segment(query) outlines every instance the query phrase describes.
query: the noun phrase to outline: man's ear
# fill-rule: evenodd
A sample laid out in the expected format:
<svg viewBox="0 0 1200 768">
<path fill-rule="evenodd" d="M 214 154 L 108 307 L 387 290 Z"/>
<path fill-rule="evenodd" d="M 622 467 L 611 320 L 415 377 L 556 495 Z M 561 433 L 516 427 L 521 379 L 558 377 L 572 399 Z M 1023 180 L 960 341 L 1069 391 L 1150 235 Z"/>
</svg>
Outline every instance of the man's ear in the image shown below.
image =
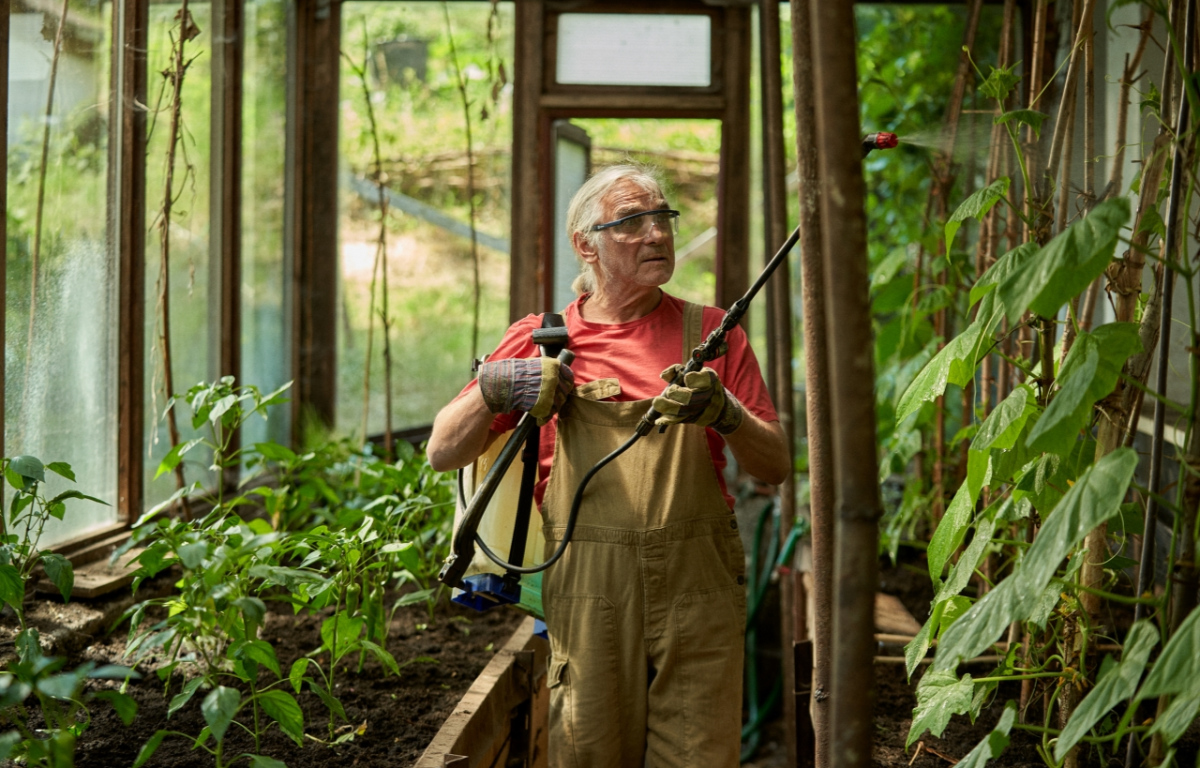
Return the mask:
<svg viewBox="0 0 1200 768">
<path fill-rule="evenodd" d="M 597 263 L 598 258 L 598 249 L 588 241 L 584 233 L 580 232 L 576 232 L 572 234 L 572 243 L 576 252 L 584 262 L 591 264 Z"/>
</svg>

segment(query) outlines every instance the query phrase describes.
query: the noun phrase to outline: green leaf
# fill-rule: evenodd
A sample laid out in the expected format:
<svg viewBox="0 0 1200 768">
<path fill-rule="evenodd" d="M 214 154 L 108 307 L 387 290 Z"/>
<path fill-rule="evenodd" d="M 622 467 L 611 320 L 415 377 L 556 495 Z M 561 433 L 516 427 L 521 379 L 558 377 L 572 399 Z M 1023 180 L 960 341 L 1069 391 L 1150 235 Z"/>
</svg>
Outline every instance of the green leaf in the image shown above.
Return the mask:
<svg viewBox="0 0 1200 768">
<path fill-rule="evenodd" d="M 297 456 L 294 452 L 284 446 L 278 444 L 273 442 L 266 442 L 264 443 L 254 443 L 254 450 L 262 456 L 270 461 L 283 462 L 290 462 L 296 460 Z"/>
<path fill-rule="evenodd" d="M 65 462 L 51 462 L 44 467 L 50 471 L 63 477 L 73 482 L 76 482 L 76 477 L 70 465 Z"/>
<path fill-rule="evenodd" d="M 171 448 L 161 461 L 157 469 L 155 479 L 166 473 L 173 471 L 177 468 L 185 454 L 197 445 L 203 442 L 203 438 L 196 438 L 183 443 L 177 444 Z"/>
<path fill-rule="evenodd" d="M 1020 80 L 1019 76 L 1012 73 L 1016 63 L 1010 66 L 997 68 L 993 66 L 988 77 L 979 87 L 979 93 L 985 96 L 1002 102 L 1006 100 L 1010 92 Z"/>
<path fill-rule="evenodd" d="M 237 401 L 236 395 L 227 395 L 216 402 L 212 408 L 208 416 L 209 423 L 216 424 Z"/>
<path fill-rule="evenodd" d="M 101 499 L 85 494 L 77 490 L 67 490 L 57 495 L 50 500 L 47 504 L 55 504 L 63 502 L 68 499 L 77 499 L 86 500 L 106 506 L 111 506 Z"/>
<path fill-rule="evenodd" d="M 178 548 L 179 559 L 188 570 L 196 570 L 203 564 L 209 553 L 210 543 L 202 540 L 186 544 Z"/>
<path fill-rule="evenodd" d="M 266 714 L 279 723 L 282 730 L 299 746 L 303 746 L 304 732 L 303 714 L 299 705 L 291 695 L 281 690 L 269 690 L 259 695 L 258 700 Z"/>
<path fill-rule="evenodd" d="M 381 548 L 381 553 L 386 554 L 396 554 L 401 565 L 406 569 L 412 571 L 416 571 L 420 565 L 419 552 L 413 541 L 407 542 L 398 542 L 390 543 Z"/>
<path fill-rule="evenodd" d="M 1087 216 L 1077 221 L 1053 239 L 1020 269 L 1009 274 L 996 290 L 1009 321 L 1014 322 L 1028 309 L 1043 317 L 1054 317 L 1067 301 L 1087 288 L 1094 279 L 1104 272 L 1112 257 L 1120 230 L 1129 219 L 1129 201 L 1123 197 L 1117 197 L 1100 204 Z"/>
<path fill-rule="evenodd" d="M 925 402 L 934 400 L 943 394 L 948 384 L 962 386 L 973 379 L 976 366 L 990 344 L 997 317 L 983 317 L 981 313 L 964 332 L 949 342 L 923 367 L 904 392 L 897 405 L 896 423 L 901 423 Z"/>
<path fill-rule="evenodd" d="M 362 643 L 363 648 L 369 651 L 394 675 L 399 675 L 401 671 L 393 655 L 381 646 L 365 639 Z"/>
<path fill-rule="evenodd" d="M 277 759 L 261 755 L 251 754 L 245 755 L 249 760 L 252 768 L 287 768 L 286 763 Z"/>
<path fill-rule="evenodd" d="M 148 762 L 160 745 L 164 738 L 168 735 L 168 731 L 164 730 L 158 730 L 143 746 L 139 752 L 132 768 L 141 768 Z"/>
<path fill-rule="evenodd" d="M 252 577 L 280 585 L 291 591 L 295 591 L 300 584 L 318 584 L 323 583 L 327 580 L 317 573 L 310 571 L 276 566 L 256 565 L 249 570 Z"/>
<path fill-rule="evenodd" d="M 0 600 L 19 611 L 23 602 L 25 590 L 24 582 L 17 568 L 10 564 L 0 564 Z"/>
<path fill-rule="evenodd" d="M 995 125 L 1000 125 L 1015 122 L 1029 126 L 1036 137 L 1040 137 L 1040 130 L 1043 123 L 1049 116 L 1046 114 L 1030 109 L 1019 109 L 1003 113 L 995 117 L 993 121 Z"/>
<path fill-rule="evenodd" d="M 345 722 L 349 722 L 342 704 L 318 683 L 310 680 L 310 687 L 319 697 L 333 715 Z"/>
<path fill-rule="evenodd" d="M 974 685 L 971 676 L 967 673 L 960 681 L 953 672 L 930 670 L 923 677 L 916 691 L 917 705 L 913 712 L 913 721 L 905 745 L 906 750 L 928 729 L 934 737 L 940 737 L 953 715 L 967 712 L 972 706 Z"/>
<path fill-rule="evenodd" d="M 1135 692 L 1150 655 L 1158 640 L 1158 632 L 1149 620 L 1142 620 L 1133 625 L 1127 635 L 1121 661 L 1117 667 L 1104 676 L 1078 706 L 1057 741 L 1055 748 L 1055 760 L 1062 761 L 1070 750 L 1106 715 L 1115 708 L 1117 704 L 1131 697 Z"/>
<path fill-rule="evenodd" d="M 22 737 L 19 731 L 10 731 L 0 735 L 0 761 L 7 760 L 10 756 L 14 747 L 22 741 Z"/>
<path fill-rule="evenodd" d="M 218 686 L 206 696 L 202 703 L 201 710 L 206 722 L 217 740 L 221 741 L 238 709 L 241 699 L 241 693 L 235 689 L 223 686 Z"/>
<path fill-rule="evenodd" d="M 142 675 L 133 668 L 121 665 L 109 664 L 91 670 L 86 676 L 90 679 L 97 679 L 120 680 L 122 681 L 142 679 Z"/>
<path fill-rule="evenodd" d="M 871 274 L 870 289 L 874 291 L 890 282 L 908 261 L 908 251 L 906 247 L 899 247 L 890 252 L 885 258 L 873 267 Z"/>
<path fill-rule="evenodd" d="M 1009 190 L 1010 182 L 1009 177 L 1000 177 L 986 187 L 974 193 L 961 203 L 950 217 L 945 226 L 946 251 L 950 251 L 956 234 L 962 222 L 969 218 L 981 220 L 991 209 Z"/>
<path fill-rule="evenodd" d="M 138 706 L 136 701 L 131 697 L 116 690 L 111 690 L 105 689 L 100 691 L 95 694 L 97 698 L 110 701 L 121 720 L 126 726 L 130 725 L 136 716 Z"/>
<path fill-rule="evenodd" d="M 189 702 L 205 680 L 199 676 L 187 682 L 179 694 L 175 695 L 170 701 L 167 718 L 169 718 Z"/>
<path fill-rule="evenodd" d="M 294 662 L 290 670 L 289 679 L 295 692 L 299 693 L 303 684 L 304 674 L 311 660 L 305 657 L 301 657 Z"/>
<path fill-rule="evenodd" d="M 974 657 L 994 642 L 1011 622 L 1028 617 L 1063 559 L 1091 530 L 1117 513 L 1138 463 L 1137 453 L 1128 448 L 1120 448 L 1101 459 L 1083 474 L 1044 521 L 1037 537 L 1014 572 L 990 591 L 945 632 L 941 639 L 933 667 L 938 670 L 953 669 L 963 659 Z M 1197 672 L 1200 673 L 1200 653 L 1197 653 Z"/>
<path fill-rule="evenodd" d="M 280 677 L 282 674 L 280 666 L 273 648 L 269 643 L 261 640 L 248 641 L 241 651 L 245 656 L 266 667 L 275 673 L 276 677 Z"/>
<path fill-rule="evenodd" d="M 1182 694 L 1200 677 L 1200 610 L 1193 610 L 1182 623 L 1166 645 L 1138 694 L 1138 700 L 1170 694 Z"/>
<path fill-rule="evenodd" d="M 910 680 L 921 660 L 925 658 L 933 636 L 936 632 L 944 606 L 944 602 L 936 602 L 929 618 L 912 640 L 904 646 L 905 654 L 906 672 Z"/>
<path fill-rule="evenodd" d="M 982 560 L 987 546 L 990 542 L 995 529 L 995 521 L 985 513 L 976 523 L 976 529 L 971 542 L 952 569 L 949 577 L 938 591 L 934 601 L 946 600 L 960 594 L 968 584 L 974 571 Z"/>
<path fill-rule="evenodd" d="M 1029 385 L 1023 384 L 1015 388 L 1006 399 L 996 406 L 980 426 L 970 446 L 971 451 L 985 452 L 993 449 L 1006 450 L 1012 448 L 1030 416 L 1037 411 L 1035 394 Z"/>
<path fill-rule="evenodd" d="M 945 565 L 962 542 L 973 515 L 975 501 L 971 495 L 968 481 L 964 481 L 959 488 L 938 524 L 931 539 L 927 552 L 927 558 L 930 575 L 935 582 L 940 582 Z"/>
<path fill-rule="evenodd" d="M 1062 455 L 1069 453 L 1079 431 L 1090 423 L 1093 405 L 1113 392 L 1126 359 L 1142 349 L 1138 326 L 1133 323 L 1112 323 L 1100 327 L 1091 333 L 1083 333 L 1077 338 L 1061 368 L 1059 382 L 1061 388 L 1031 431 L 1027 443 L 1031 449 Z"/>
<path fill-rule="evenodd" d="M 27 481 L 22 490 L 28 487 L 28 481 L 35 481 L 41 483 L 45 483 L 45 468 L 43 464 L 38 458 L 27 455 L 23 455 L 12 458 L 9 465 L 16 473 Z"/>
<path fill-rule="evenodd" d="M 957 768 L 985 768 L 988 761 L 999 758 L 1010 742 L 1009 734 L 1016 719 L 1017 706 L 1015 702 L 1010 701 L 1005 704 L 1005 709 L 995 728 L 957 764 Z"/>
<path fill-rule="evenodd" d="M 265 620 L 266 608 L 265 604 L 261 599 L 254 597 L 242 597 L 233 601 L 233 605 L 241 611 L 247 622 L 256 626 L 261 626 Z"/>
<path fill-rule="evenodd" d="M 1200 687 L 1196 687 L 1191 693 L 1179 696 L 1172 700 L 1166 711 L 1156 719 L 1150 730 L 1150 735 L 1161 734 L 1166 744 L 1171 745 L 1178 741 L 1200 713 Z"/>
<path fill-rule="evenodd" d="M 323 646 L 332 651 L 334 658 L 340 658 L 356 646 L 359 641 L 362 629 L 365 623 L 363 619 L 352 617 L 343 612 L 327 619 L 322 623 L 320 634 Z M 334 637 L 336 627 L 336 648 Z"/>
<path fill-rule="evenodd" d="M 938 627 L 938 632 L 939 636 L 945 632 L 955 621 L 969 609 L 972 604 L 971 599 L 959 595 L 947 598 Z"/>
<path fill-rule="evenodd" d="M 43 553 L 41 557 L 41 561 L 48 578 L 58 589 L 65 601 L 69 601 L 74 581 L 73 567 L 70 561 L 62 555 L 51 553 Z"/>
</svg>

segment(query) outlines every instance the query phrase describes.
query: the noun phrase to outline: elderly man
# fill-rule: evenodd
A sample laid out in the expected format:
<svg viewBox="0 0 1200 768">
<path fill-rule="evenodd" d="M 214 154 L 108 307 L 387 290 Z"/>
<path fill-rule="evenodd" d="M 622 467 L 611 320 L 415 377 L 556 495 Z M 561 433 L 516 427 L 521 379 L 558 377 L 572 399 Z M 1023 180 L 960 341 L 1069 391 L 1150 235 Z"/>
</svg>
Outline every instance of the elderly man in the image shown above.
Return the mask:
<svg viewBox="0 0 1200 768">
<path fill-rule="evenodd" d="M 586 182 L 570 204 L 567 228 L 583 270 L 573 287 L 581 295 L 564 310 L 575 360 L 570 367 L 540 356 L 530 337 L 541 318 L 530 315 L 512 326 L 473 382 L 437 416 L 427 450 L 432 466 L 442 470 L 466 466 L 527 410 L 544 423 L 536 497 L 543 517 L 548 553 L 560 543 L 578 482 L 595 463 L 625 441 L 652 403 L 670 429 L 650 433 L 594 477 L 587 490 L 573 537 L 562 559 L 544 573 L 543 598 L 552 650 L 547 682 L 551 690 L 550 765 L 556 768 L 737 766 L 740 743 L 742 664 L 745 616 L 744 557 L 723 475 L 726 444 L 742 469 L 768 483 L 781 483 L 791 470 L 789 449 L 744 332 L 737 328 L 727 336 L 728 353 L 663 392 L 689 353 L 721 321 L 722 311 L 685 302 L 660 290 L 673 274 L 677 212 L 670 209 L 657 180 L 641 167 L 622 165 L 602 169 Z"/>
</svg>

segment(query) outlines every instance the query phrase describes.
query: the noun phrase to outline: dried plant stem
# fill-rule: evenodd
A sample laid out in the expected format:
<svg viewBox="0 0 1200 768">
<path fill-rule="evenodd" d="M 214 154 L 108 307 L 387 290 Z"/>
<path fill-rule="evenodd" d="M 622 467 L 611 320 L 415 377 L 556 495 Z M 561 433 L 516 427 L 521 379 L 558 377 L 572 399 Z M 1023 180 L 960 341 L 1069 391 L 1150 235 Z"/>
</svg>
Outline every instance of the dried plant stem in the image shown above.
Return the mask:
<svg viewBox="0 0 1200 768">
<path fill-rule="evenodd" d="M 467 157 L 467 188 L 471 241 L 471 248 L 473 271 L 473 312 L 471 354 L 472 360 L 478 356 L 478 349 L 480 325 L 481 283 L 481 264 L 477 240 L 474 171 L 475 167 L 469 94 L 457 52 L 447 3 L 443 0 L 442 5 L 453 64 L 464 117 Z"/>
<path fill-rule="evenodd" d="M 159 338 L 165 397 L 169 399 L 174 391 L 170 325 L 170 225 L 174 199 L 175 168 L 182 121 L 182 89 L 189 62 L 185 61 L 185 46 L 193 31 L 187 0 L 183 0 L 177 16 L 179 23 L 179 38 L 172 37 L 172 66 L 164 75 L 170 81 L 172 92 L 169 107 L 169 130 L 167 145 L 163 199 L 157 221 L 160 246 L 160 268 L 158 280 Z M 181 443 L 174 407 L 166 412 L 171 449 Z M 183 465 L 181 461 L 175 468 L 177 487 L 182 489 L 185 484 Z M 186 515 L 187 505 L 181 502 L 180 509 Z"/>
<path fill-rule="evenodd" d="M 43 230 L 45 193 L 48 167 L 51 126 L 58 69 L 69 8 L 69 0 L 64 0 L 53 45 L 45 109 L 37 190 L 31 259 L 31 281 L 27 341 L 23 374 L 24 383 L 22 396 L 25 407 L 29 407 L 30 380 L 34 343 L 41 246 Z M 20 419 L 22 434 L 27 419 Z"/>
<path fill-rule="evenodd" d="M 380 216 L 369 292 L 368 319 L 368 331 L 364 362 L 362 433 L 362 445 L 365 449 L 369 433 L 370 375 L 377 284 L 381 281 L 380 315 L 383 332 L 383 346 L 385 393 L 385 423 L 383 435 L 385 456 L 392 456 L 392 408 L 390 323 L 387 306 L 388 292 L 388 226 L 389 204 L 378 127 L 368 80 L 366 62 L 360 67 L 343 51 L 343 56 L 359 81 L 362 90 L 373 151 L 373 173 Z M 363 59 L 368 62 L 370 55 L 368 37 L 364 21 L 364 45 L 368 46 Z"/>
</svg>

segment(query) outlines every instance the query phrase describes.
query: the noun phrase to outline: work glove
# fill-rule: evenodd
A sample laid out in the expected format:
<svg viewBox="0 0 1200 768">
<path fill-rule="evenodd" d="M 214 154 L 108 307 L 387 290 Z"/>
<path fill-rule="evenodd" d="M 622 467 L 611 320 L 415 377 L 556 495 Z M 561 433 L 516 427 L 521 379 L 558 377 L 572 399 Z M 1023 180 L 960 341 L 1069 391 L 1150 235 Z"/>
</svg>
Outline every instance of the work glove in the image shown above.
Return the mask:
<svg viewBox="0 0 1200 768">
<path fill-rule="evenodd" d="M 570 367 L 551 357 L 489 361 L 480 365 L 478 378 L 481 392 L 488 409 L 493 413 L 528 412 L 542 425 L 561 408 L 574 388 L 574 374 Z"/>
<path fill-rule="evenodd" d="M 684 374 L 682 385 L 672 384 L 659 396 L 654 399 L 652 407 L 662 415 L 654 422 L 660 426 L 681 423 L 692 423 L 701 426 L 710 426 L 721 435 L 729 435 L 741 425 L 744 415 L 743 405 L 724 388 L 715 371 L 708 367 Z M 669 383 L 674 380 L 684 365 L 676 364 L 662 372 L 661 378 Z"/>
</svg>

